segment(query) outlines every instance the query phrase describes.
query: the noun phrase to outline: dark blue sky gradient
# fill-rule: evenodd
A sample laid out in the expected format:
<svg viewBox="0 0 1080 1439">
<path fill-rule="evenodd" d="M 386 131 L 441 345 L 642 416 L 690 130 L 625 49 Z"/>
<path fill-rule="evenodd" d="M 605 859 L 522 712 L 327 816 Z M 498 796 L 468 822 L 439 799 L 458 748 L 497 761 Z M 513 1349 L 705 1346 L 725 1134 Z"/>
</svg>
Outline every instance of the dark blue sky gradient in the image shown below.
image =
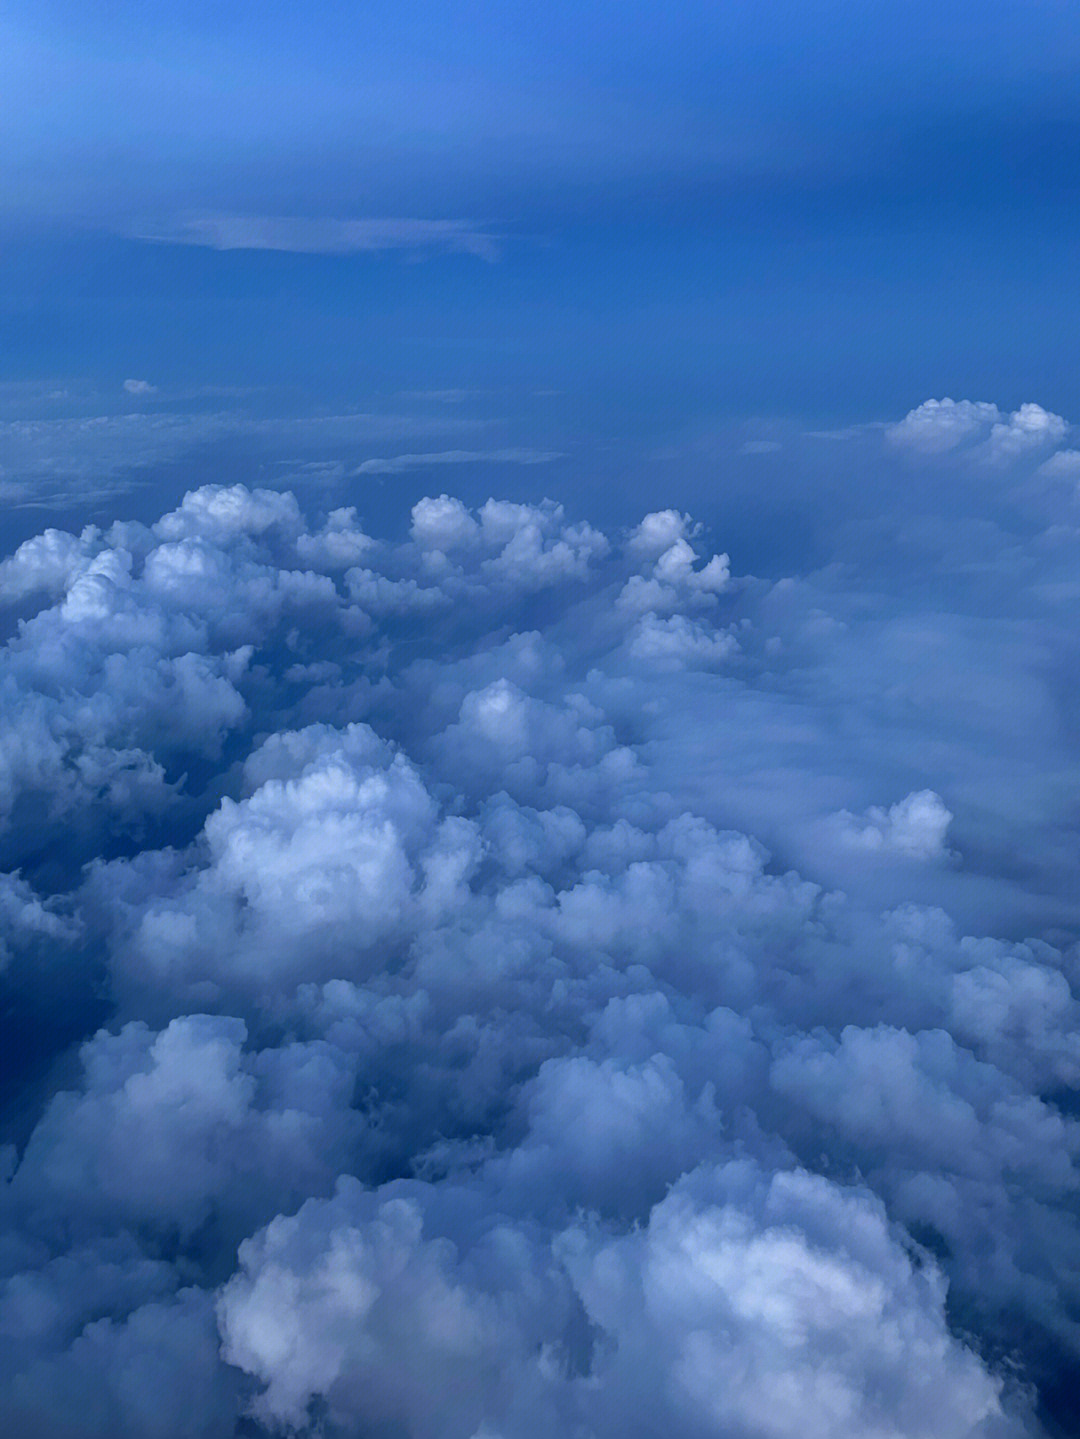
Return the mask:
<svg viewBox="0 0 1080 1439">
<path fill-rule="evenodd" d="M 1080 413 L 1074 207 L 1080 170 L 1080 31 L 1070 4 L 697 4 L 669 13 L 654 5 L 514 5 L 114 6 L 107 15 L 66 4 L 14 6 L 5 23 L 5 179 L 0 195 L 0 308 L 6 380 L 87 380 L 109 391 L 125 376 L 146 373 L 160 389 L 193 384 L 288 387 L 297 405 L 370 404 L 389 388 L 508 386 L 561 389 L 546 421 L 616 438 L 630 422 L 659 438 L 714 418 L 785 414 L 825 423 L 898 415 L 930 393 L 989 395 L 1008 405 L 1032 396 L 1063 413 Z M 206 250 L 124 237 L 167 233 L 201 215 L 468 221 L 500 239 L 497 263 L 428 251 L 335 256 Z"/>
</svg>

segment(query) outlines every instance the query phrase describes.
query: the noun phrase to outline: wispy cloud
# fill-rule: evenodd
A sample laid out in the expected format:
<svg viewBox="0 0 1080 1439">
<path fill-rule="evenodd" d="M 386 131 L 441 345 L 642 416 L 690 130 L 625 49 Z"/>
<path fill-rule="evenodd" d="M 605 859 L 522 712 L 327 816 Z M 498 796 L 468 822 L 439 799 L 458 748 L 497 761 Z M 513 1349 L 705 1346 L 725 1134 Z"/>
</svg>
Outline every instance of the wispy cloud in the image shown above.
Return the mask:
<svg viewBox="0 0 1080 1439">
<path fill-rule="evenodd" d="M 412 401 L 433 402 L 444 404 L 459 404 L 484 392 L 475 389 L 459 388 L 443 388 L 445 389 L 407 390 L 399 392 L 398 398 Z"/>
<path fill-rule="evenodd" d="M 886 422 L 880 421 L 871 421 L 833 429 L 811 430 L 804 432 L 806 438 L 831 442 L 846 442 L 856 439 L 865 434 L 884 431 L 887 427 Z"/>
<path fill-rule="evenodd" d="M 419 252 L 431 250 L 466 254 L 492 263 L 500 258 L 500 238 L 472 220 L 457 219 L 373 218 L 335 218 L 213 214 L 187 217 L 173 221 L 136 227 L 130 231 L 131 237 L 158 243 L 200 246 L 221 251 L 234 250 L 269 251 L 309 254 L 345 255 L 396 250 Z"/>
<path fill-rule="evenodd" d="M 361 463 L 353 473 L 358 475 L 373 474 L 397 474 L 428 466 L 485 463 L 531 465 L 548 463 L 563 457 L 561 452 L 522 448 L 506 448 L 492 451 L 473 451 L 455 450 L 431 453 L 407 454 L 384 458 L 372 458 Z"/>
<path fill-rule="evenodd" d="M 285 446 L 319 450 L 329 446 L 386 445 L 423 437 L 477 436 L 487 422 L 444 414 L 434 419 L 411 415 L 364 413 L 262 416 L 230 411 L 181 412 L 137 409 L 133 411 L 51 419 L 0 420 L 0 448 L 4 456 L 4 477 L 9 485 L 17 482 L 28 503 L 55 492 L 41 483 L 44 478 L 91 479 L 96 483 L 120 472 L 171 460 L 192 448 L 235 440 L 274 447 Z M 396 460 L 371 462 L 392 467 Z M 506 451 L 518 456 L 534 452 Z"/>
</svg>

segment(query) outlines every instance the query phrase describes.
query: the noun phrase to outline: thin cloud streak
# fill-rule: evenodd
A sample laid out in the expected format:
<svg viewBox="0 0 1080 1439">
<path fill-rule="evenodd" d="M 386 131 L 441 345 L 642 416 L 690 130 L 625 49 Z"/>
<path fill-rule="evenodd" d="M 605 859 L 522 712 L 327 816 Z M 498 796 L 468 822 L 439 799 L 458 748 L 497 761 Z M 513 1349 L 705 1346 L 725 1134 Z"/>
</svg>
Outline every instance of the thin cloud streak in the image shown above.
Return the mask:
<svg viewBox="0 0 1080 1439">
<path fill-rule="evenodd" d="M 465 254 L 494 264 L 501 256 L 500 239 L 472 220 L 459 219 L 371 218 L 357 219 L 213 214 L 135 228 L 130 237 L 155 243 L 196 246 L 222 251 L 267 251 L 302 254 L 349 255 L 390 251 L 436 251 Z"/>
<path fill-rule="evenodd" d="M 457 450 L 429 453 L 407 454 L 385 458 L 372 458 L 361 463 L 354 471 L 355 475 L 380 474 L 398 474 L 427 466 L 490 463 L 501 464 L 534 465 L 549 463 L 563 457 L 562 452 L 520 448 L 511 448 L 491 451 L 471 451 Z"/>
</svg>

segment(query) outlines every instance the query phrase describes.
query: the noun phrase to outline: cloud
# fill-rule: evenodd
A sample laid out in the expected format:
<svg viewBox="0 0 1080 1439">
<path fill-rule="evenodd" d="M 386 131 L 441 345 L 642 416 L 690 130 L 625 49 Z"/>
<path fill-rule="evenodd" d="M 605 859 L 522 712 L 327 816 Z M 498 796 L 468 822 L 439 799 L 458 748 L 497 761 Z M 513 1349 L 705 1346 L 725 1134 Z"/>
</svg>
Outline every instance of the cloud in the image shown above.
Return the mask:
<svg viewBox="0 0 1080 1439">
<path fill-rule="evenodd" d="M 887 427 L 886 436 L 891 443 L 931 454 L 950 451 L 978 437 L 983 437 L 992 427 L 1001 422 L 1001 413 L 996 406 L 985 402 L 957 401 L 947 399 L 926 401 L 908 413 L 901 422 Z"/>
<path fill-rule="evenodd" d="M 133 396 L 147 396 L 157 393 L 157 387 L 144 379 L 126 379 L 123 383 L 123 388 L 126 393 Z"/>
<path fill-rule="evenodd" d="M 1067 422 L 1061 417 L 1045 410 L 1040 405 L 1028 403 L 993 425 L 987 442 L 989 457 L 998 462 L 1010 460 L 1031 450 L 1039 450 L 1060 442 L 1068 431 Z"/>
<path fill-rule="evenodd" d="M 971 515 L 928 510 L 945 555 L 910 579 L 899 524 L 879 549 L 845 515 L 833 565 L 782 580 L 748 577 L 681 508 L 660 507 L 605 533 L 556 504 L 425 496 L 396 540 L 348 504 L 314 514 L 281 489 L 200 486 L 154 520 L 42 531 L 0 564 L 5 643 L 0 653 L 0 952 L 7 1009 L 35 1036 L 32 1054 L 10 1045 L 13 1144 L 0 1152 L 0 1413 L 11 1432 L 102 1439 L 287 1432 L 545 1439 L 549 1434 L 1010 1439 L 1038 1435 L 1035 1390 L 1048 1405 L 1077 1354 L 1080 1019 L 1075 942 L 1075 742 L 1061 715 L 1073 696 L 1071 601 L 1034 588 L 1067 575 L 1075 557 L 1051 546 L 1032 515 L 1062 530 L 1073 498 L 1051 485 L 973 518 L 998 567 L 972 563 Z M 978 419 L 977 447 L 995 428 L 1059 433 L 1033 416 Z M 925 493 L 953 495 L 933 469 Z"/>
<path fill-rule="evenodd" d="M 54 905 L 43 901 L 19 874 L 0 874 L 0 972 L 9 963 L 15 952 L 29 948 L 40 940 L 67 940 L 74 936 L 74 926 Z"/>
<path fill-rule="evenodd" d="M 1007 464 L 1030 452 L 1036 452 L 1059 443 L 1065 436 L 1069 428 L 1065 419 L 1029 402 L 1007 415 L 990 403 L 944 399 L 926 401 L 908 414 L 902 421 L 886 428 L 886 437 L 893 445 L 923 454 L 943 454 L 969 446 L 973 455 L 986 464 Z"/>
<path fill-rule="evenodd" d="M 662 666 L 680 666 L 688 660 L 704 665 L 717 664 L 735 653 L 739 645 L 734 635 L 714 633 L 682 614 L 670 615 L 662 619 L 651 609 L 641 620 L 629 644 L 630 653 L 636 658 L 655 662 Z"/>
<path fill-rule="evenodd" d="M 691 541 L 696 532 L 689 518 L 673 510 L 649 514 L 629 537 L 628 548 L 639 560 L 639 572 L 628 579 L 616 602 L 626 610 L 655 615 L 679 610 L 714 606 L 717 595 L 726 589 L 731 576 L 727 554 L 715 555 L 699 567 Z"/>
<path fill-rule="evenodd" d="M 0 441 L 4 445 L 6 472 L 18 480 L 17 502 L 52 508 L 66 499 L 116 492 L 115 478 L 143 467 L 168 462 L 192 450 L 237 441 L 279 450 L 283 446 L 317 451 L 369 445 L 420 435 L 475 435 L 486 427 L 483 421 L 441 414 L 430 418 L 382 413 L 261 415 L 241 410 L 139 411 L 41 419 L 17 419 L 0 422 Z"/>
<path fill-rule="evenodd" d="M 620 1236 L 589 1227 L 566 1229 L 546 1247 L 532 1234 L 480 1213 L 461 1227 L 429 1188 L 405 1184 L 373 1196 L 347 1181 L 330 1201 L 312 1203 L 249 1241 L 219 1303 L 227 1357 L 263 1382 L 254 1413 L 272 1423 L 302 1426 L 317 1395 L 333 1424 L 395 1423 L 422 1439 L 448 1432 L 439 1394 L 454 1384 L 456 1432 L 535 1436 L 578 1429 L 603 1437 L 632 1432 L 644 1410 L 666 1432 L 830 1436 L 838 1432 L 940 1436 L 1020 1434 L 1001 1412 L 998 1387 L 945 1330 L 940 1279 L 933 1269 L 918 1269 L 889 1232 L 883 1211 L 866 1193 L 843 1191 L 803 1172 L 765 1177 L 750 1164 L 697 1171 L 655 1207 L 645 1228 Z M 464 1220 L 477 1198 L 466 1190 L 457 1201 Z M 412 1335 L 412 1353 L 402 1354 L 399 1335 Z M 418 1363 L 429 1382 L 414 1383 Z"/>
<path fill-rule="evenodd" d="M 910 794 L 886 810 L 876 806 L 869 808 L 864 815 L 858 816 L 842 811 L 834 818 L 841 843 L 871 855 L 884 852 L 919 860 L 939 859 L 945 855 L 945 835 L 953 817 L 938 795 L 928 789 Z"/>
<path fill-rule="evenodd" d="M 220 251 L 246 250 L 342 256 L 395 250 L 461 253 L 493 263 L 501 257 L 500 237 L 472 221 L 451 219 L 295 217 L 217 214 L 190 217 L 171 223 L 144 227 L 132 232 L 134 238 L 160 243 L 200 246 Z"/>
<path fill-rule="evenodd" d="M 387 458 L 373 458 L 363 461 L 353 472 L 358 475 L 377 474 L 401 474 L 416 469 L 442 465 L 509 464 L 529 465 L 546 464 L 563 457 L 560 452 L 525 448 L 508 448 L 488 451 L 454 450 L 428 453 L 399 455 Z"/>
<path fill-rule="evenodd" d="M 1063 449 L 1056 452 L 1043 462 L 1039 472 L 1053 479 L 1064 479 L 1080 481 L 1080 450 L 1070 449 Z"/>
</svg>

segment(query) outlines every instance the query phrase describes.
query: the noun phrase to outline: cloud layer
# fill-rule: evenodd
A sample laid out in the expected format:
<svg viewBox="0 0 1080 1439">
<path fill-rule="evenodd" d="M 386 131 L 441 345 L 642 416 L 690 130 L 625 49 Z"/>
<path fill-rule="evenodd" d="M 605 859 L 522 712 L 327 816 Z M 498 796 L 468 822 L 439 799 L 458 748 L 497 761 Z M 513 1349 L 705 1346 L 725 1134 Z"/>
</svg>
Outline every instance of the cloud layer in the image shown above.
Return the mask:
<svg viewBox="0 0 1080 1439">
<path fill-rule="evenodd" d="M 367 532 L 350 506 L 309 518 L 290 494 L 235 485 L 202 487 L 153 523 L 43 531 L 0 564 L 8 638 L 2 657 L 0 954 L 10 1013 L 40 1021 L 32 1051 L 12 1047 L 0 1261 L 0 1406 L 11 1433 L 81 1439 L 298 1433 L 464 1439 L 630 1436 L 989 1438 L 1040 1434 L 1038 1387 L 1062 1383 L 1077 1355 L 1080 1032 L 1068 893 L 1054 888 L 1073 851 L 1043 790 L 998 784 L 1018 712 L 1047 741 L 1037 761 L 1050 793 L 1064 743 L 1031 697 L 994 703 L 987 675 L 1020 672 L 1024 621 L 938 604 L 923 612 L 825 573 L 769 583 L 741 575 L 686 514 L 665 508 L 607 535 L 555 505 L 420 499 L 400 544 Z M 975 444 L 999 465 L 1032 464 L 1049 422 L 944 402 L 897 425 L 892 438 L 940 456 Z M 1067 642 L 1043 615 L 1044 669 L 1058 677 Z M 1031 838 L 1024 865 L 1003 870 L 1001 855 L 1019 832 Z"/>
</svg>

